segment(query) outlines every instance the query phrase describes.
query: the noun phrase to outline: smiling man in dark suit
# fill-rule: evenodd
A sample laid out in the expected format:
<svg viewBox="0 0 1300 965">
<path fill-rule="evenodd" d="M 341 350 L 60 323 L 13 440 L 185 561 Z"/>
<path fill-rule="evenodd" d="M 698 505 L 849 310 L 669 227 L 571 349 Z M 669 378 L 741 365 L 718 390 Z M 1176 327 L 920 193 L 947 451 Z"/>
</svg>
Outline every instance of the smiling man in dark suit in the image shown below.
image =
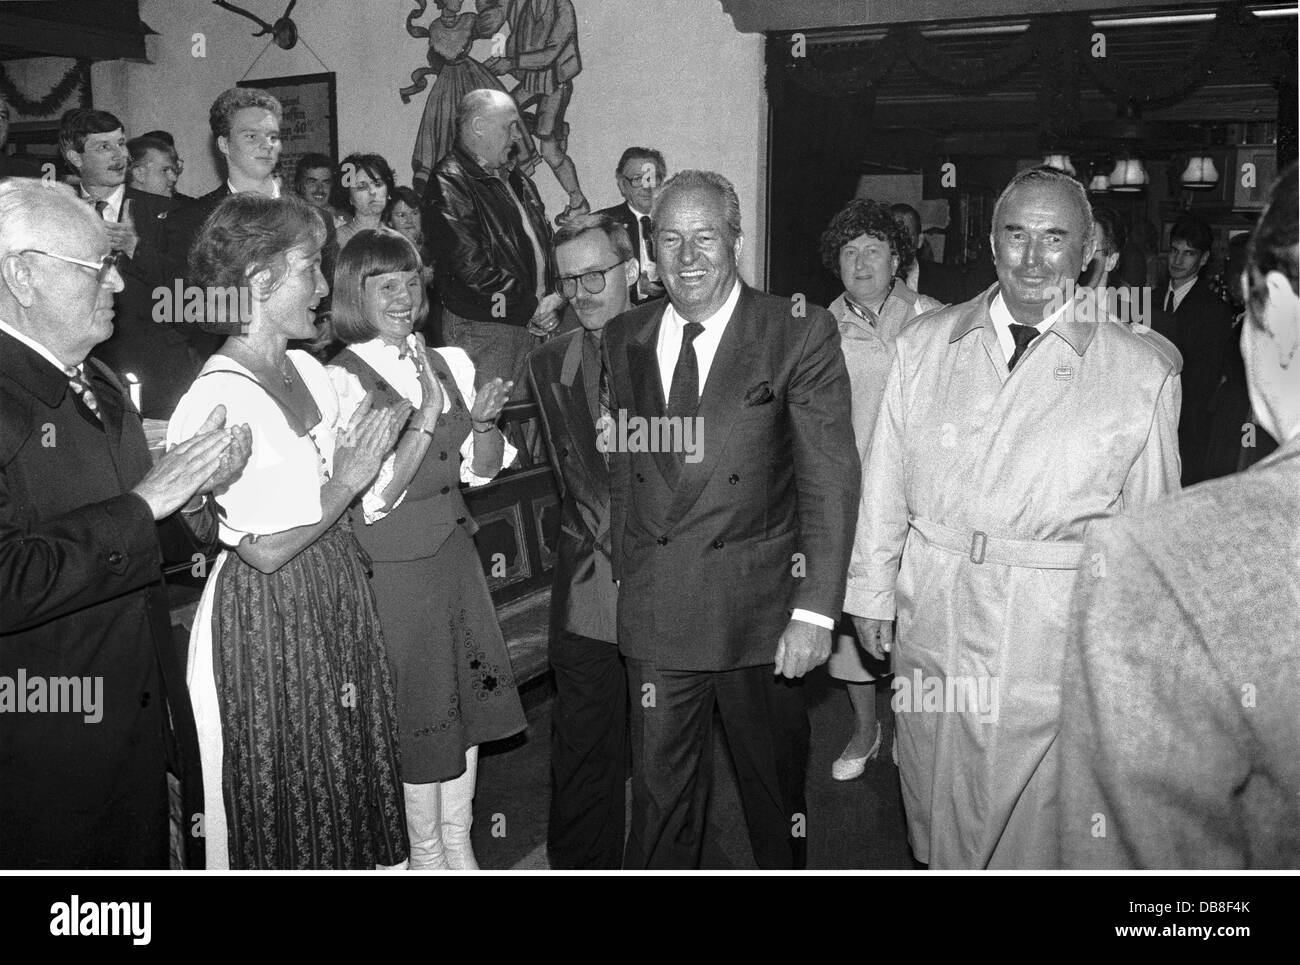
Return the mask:
<svg viewBox="0 0 1300 965">
<path fill-rule="evenodd" d="M 153 319 L 153 291 L 162 281 L 162 234 L 173 200 L 131 187 L 126 183 L 129 161 L 126 136 L 120 119 L 105 111 L 76 108 L 62 115 L 59 134 L 60 148 L 66 160 L 79 176 L 81 197 L 98 212 L 105 223 L 113 249 L 123 255 L 119 265 L 124 285 L 114 300 L 115 331 L 107 341 L 95 347 L 93 354 L 124 380 L 128 373 L 138 381 L 141 413 L 148 418 L 167 419 L 201 366 L 179 326 L 157 324 Z"/>
<path fill-rule="evenodd" d="M 528 365 L 533 395 L 540 408 L 549 449 L 561 490 L 561 529 L 553 587 L 550 659 L 556 690 L 552 716 L 552 801 L 547 832 L 551 868 L 618 868 L 622 866 L 625 814 L 627 688 L 625 667 L 615 642 L 616 594 L 610 562 L 610 485 L 602 427 L 609 414 L 608 388 L 602 372 L 600 343 L 605 324 L 630 307 L 627 286 L 638 277 L 637 261 L 625 229 L 607 214 L 572 217 L 557 233 L 553 242 L 560 290 L 574 309 L 581 326 L 543 344 L 530 355 Z"/>
<path fill-rule="evenodd" d="M 178 511 L 203 519 L 205 500 L 186 506 L 198 492 L 221 487 L 242 471 L 250 445 L 247 427 L 224 430 L 224 408 L 214 409 L 199 433 L 151 464 L 139 415 L 107 367 L 86 355 L 112 331 L 113 295 L 122 288 L 108 225 L 64 186 L 16 178 L 0 185 L 0 585 L 5 588 L 0 610 L 0 868 L 166 868 L 168 863 L 168 769 L 181 780 L 188 867 L 202 867 L 202 838 L 193 834 L 203 810 L 195 731 L 178 654 L 173 647 L 156 523 Z"/>
<path fill-rule="evenodd" d="M 666 183 L 652 210 L 659 269 L 669 297 L 622 315 L 609 325 L 603 338 L 617 424 L 610 437 L 613 571 L 619 581 L 618 643 L 627 660 L 633 731 L 633 802 L 626 868 L 697 868 L 708 796 L 713 710 L 719 711 L 735 769 L 754 856 L 760 868 L 801 868 L 806 859 L 804 788 L 809 723 L 798 678 L 827 660 L 842 601 L 861 481 L 851 420 L 849 382 L 835 321 L 826 311 L 755 291 L 741 282 L 737 266 L 742 240 L 738 199 L 729 180 L 712 172 L 684 171 Z M 665 452 L 666 426 L 681 428 Z"/>
</svg>

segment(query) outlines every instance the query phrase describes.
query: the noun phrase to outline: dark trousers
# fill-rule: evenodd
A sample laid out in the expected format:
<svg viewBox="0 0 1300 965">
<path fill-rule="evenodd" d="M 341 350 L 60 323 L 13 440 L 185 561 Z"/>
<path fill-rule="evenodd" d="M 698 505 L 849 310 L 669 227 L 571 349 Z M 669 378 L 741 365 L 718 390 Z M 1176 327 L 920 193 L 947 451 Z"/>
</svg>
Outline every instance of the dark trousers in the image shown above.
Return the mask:
<svg viewBox="0 0 1300 965">
<path fill-rule="evenodd" d="M 553 701 L 551 754 L 553 786 L 548 829 L 549 866 L 558 869 L 619 869 L 622 865 L 625 823 L 627 764 L 627 676 L 617 645 L 564 631 L 551 641 L 550 661 L 554 676 L 555 696 Z"/>
<path fill-rule="evenodd" d="M 629 869 L 698 869 L 704 841 L 705 819 L 711 785 L 712 725 L 717 708 L 735 770 L 750 841 L 758 867 L 764 869 L 800 869 L 806 865 L 806 812 L 804 789 L 810 731 L 801 683 L 774 677 L 772 664 L 719 672 L 664 671 L 645 661 L 627 659 L 632 712 L 633 786 L 631 826 L 623 865 Z"/>
</svg>

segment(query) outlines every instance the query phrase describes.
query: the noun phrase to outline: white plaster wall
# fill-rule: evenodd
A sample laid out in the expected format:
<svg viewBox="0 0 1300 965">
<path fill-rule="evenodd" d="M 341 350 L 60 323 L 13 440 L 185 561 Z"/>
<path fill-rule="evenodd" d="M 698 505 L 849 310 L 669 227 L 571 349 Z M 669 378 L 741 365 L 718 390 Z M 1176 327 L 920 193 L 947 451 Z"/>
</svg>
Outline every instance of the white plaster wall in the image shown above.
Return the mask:
<svg viewBox="0 0 1300 965">
<path fill-rule="evenodd" d="M 612 172 L 620 152 L 631 143 L 656 147 L 665 152 L 671 171 L 693 166 L 717 170 L 732 179 L 740 196 L 747 242 L 741 264 L 745 278 L 762 283 L 765 226 L 762 221 L 766 125 L 762 37 L 738 33 L 717 0 L 575 0 L 583 71 L 575 80 L 568 116 L 571 129 L 569 149 L 593 209 L 618 201 Z M 220 169 L 211 150 L 206 111 L 217 94 L 245 76 L 259 78 L 332 71 L 337 74 L 340 154 L 363 148 L 383 154 L 394 166 L 400 180 L 409 183 L 411 149 L 426 94 L 403 106 L 397 92 L 424 61 L 425 43 L 407 35 L 404 24 L 411 0 L 312 0 L 298 5 L 294 13 L 302 39 L 290 52 L 251 37 L 254 24 L 201 0 L 141 0 L 141 19 L 161 35 L 148 40 L 150 63 L 113 62 L 94 67 L 95 105 L 120 115 L 130 134 L 160 127 L 172 131 L 187 165 L 179 190 L 200 195 L 216 185 Z M 47 91 L 67 62 L 31 61 L 14 72 L 27 92 Z M 534 175 L 551 216 L 563 209 L 566 198 L 544 164 Z M 270 20 L 283 9 L 281 0 L 250 0 L 245 6 Z M 204 35 L 206 57 L 191 56 L 196 33 Z M 437 14 L 432 4 L 421 23 Z M 486 57 L 485 41 L 475 51 Z"/>
</svg>

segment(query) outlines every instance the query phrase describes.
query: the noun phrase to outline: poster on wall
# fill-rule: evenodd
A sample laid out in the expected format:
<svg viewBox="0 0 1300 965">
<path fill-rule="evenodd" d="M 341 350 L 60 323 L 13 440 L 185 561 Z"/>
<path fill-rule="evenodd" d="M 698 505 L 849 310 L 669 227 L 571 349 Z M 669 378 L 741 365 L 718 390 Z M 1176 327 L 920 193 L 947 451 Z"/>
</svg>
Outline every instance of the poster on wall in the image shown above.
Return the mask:
<svg viewBox="0 0 1300 965">
<path fill-rule="evenodd" d="M 291 181 L 299 158 L 306 153 L 318 152 L 336 160 L 338 144 L 335 73 L 322 73 L 242 81 L 237 86 L 264 90 L 279 99 L 283 112 L 281 131 L 282 149 L 277 171 L 285 182 Z"/>
</svg>

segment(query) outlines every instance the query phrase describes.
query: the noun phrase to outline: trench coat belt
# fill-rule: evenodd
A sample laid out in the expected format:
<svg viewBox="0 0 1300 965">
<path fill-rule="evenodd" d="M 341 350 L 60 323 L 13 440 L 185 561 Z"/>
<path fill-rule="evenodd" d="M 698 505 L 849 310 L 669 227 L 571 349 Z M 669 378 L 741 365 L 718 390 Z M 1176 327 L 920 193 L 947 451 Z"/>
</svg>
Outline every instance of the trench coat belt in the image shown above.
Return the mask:
<svg viewBox="0 0 1300 965">
<path fill-rule="evenodd" d="M 1078 569 L 1084 544 L 1077 541 L 1017 540 L 989 536 L 982 531 L 964 532 L 912 515 L 908 523 L 929 543 L 941 549 L 966 556 L 975 564 L 990 563 L 1002 565 L 1042 569 Z"/>
</svg>

